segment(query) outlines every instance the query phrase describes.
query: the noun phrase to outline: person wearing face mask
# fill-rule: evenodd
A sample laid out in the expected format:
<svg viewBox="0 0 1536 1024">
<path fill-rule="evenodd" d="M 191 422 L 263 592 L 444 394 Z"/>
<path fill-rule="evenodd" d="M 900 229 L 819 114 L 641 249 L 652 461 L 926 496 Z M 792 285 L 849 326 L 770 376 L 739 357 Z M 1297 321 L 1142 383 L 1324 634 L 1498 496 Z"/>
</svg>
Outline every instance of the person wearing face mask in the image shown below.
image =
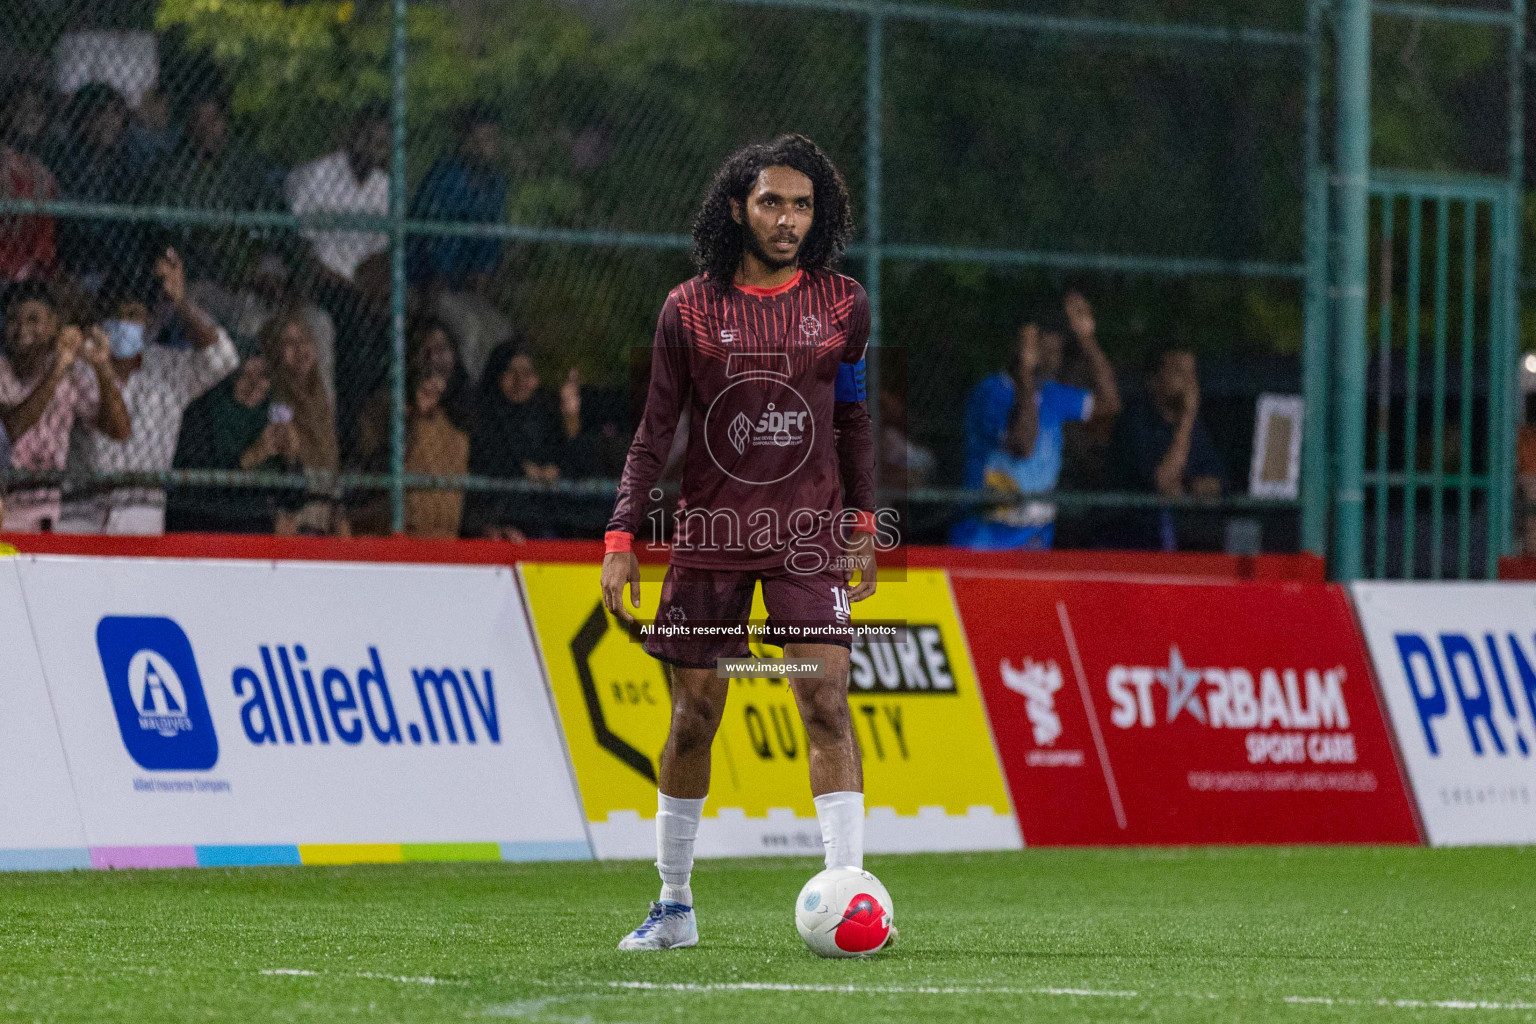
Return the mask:
<svg viewBox="0 0 1536 1024">
<path fill-rule="evenodd" d="M 41 282 L 27 281 L 12 286 L 3 300 L 4 351 L 0 358 L 0 408 L 8 409 L 4 421 L 12 442 L 12 468 L 25 472 L 56 473 L 64 469 L 72 429 L 77 423 L 90 423 L 107 436 L 124 441 L 131 435 L 131 421 L 111 367 L 109 345 L 105 332 L 95 325 L 86 329 L 63 323 L 49 290 Z M 53 529 L 59 519 L 60 493 L 56 487 L 33 487 L 10 494 L 7 527 L 17 532 L 45 532 Z"/>
<path fill-rule="evenodd" d="M 184 266 L 174 248 L 163 251 L 152 269 L 177 324 L 193 346 L 188 350 L 147 343 L 146 332 L 151 319 L 149 306 L 128 280 L 110 281 L 102 294 L 102 329 L 109 342 L 111 372 L 119 385 L 132 425 L 131 437 L 117 439 L 77 424 L 71 440 L 68 467 L 85 475 L 164 471 L 171 468 L 183 414 L 189 404 L 235 370 L 239 358 L 229 335 L 187 296 Z M 166 496 L 161 487 L 115 487 L 92 489 L 73 492 L 63 507 L 59 532 L 152 535 L 164 533 Z"/>
</svg>

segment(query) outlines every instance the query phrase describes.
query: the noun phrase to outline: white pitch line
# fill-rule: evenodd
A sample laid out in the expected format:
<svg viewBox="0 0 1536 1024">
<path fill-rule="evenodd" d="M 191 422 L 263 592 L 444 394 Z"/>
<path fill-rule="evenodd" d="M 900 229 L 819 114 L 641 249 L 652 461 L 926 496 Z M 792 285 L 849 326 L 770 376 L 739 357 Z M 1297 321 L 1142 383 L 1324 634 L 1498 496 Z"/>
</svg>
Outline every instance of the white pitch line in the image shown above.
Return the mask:
<svg viewBox="0 0 1536 1024">
<path fill-rule="evenodd" d="M 924 994 L 947 995 L 1043 995 L 1109 998 L 1136 998 L 1138 992 L 1068 988 L 1028 988 L 977 986 L 875 986 L 749 982 L 725 983 L 662 983 L 639 981 L 609 981 L 608 988 L 680 992 L 721 992 L 744 991 L 800 992 L 844 994 Z"/>
<path fill-rule="evenodd" d="M 1461 1000 L 1444 1000 L 1380 999 L 1372 1000 L 1347 998 L 1288 996 L 1283 1001 L 1289 1004 L 1298 1004 L 1354 1006 L 1373 1006 L 1410 1009 L 1495 1010 L 1515 1011 L 1536 1009 L 1536 1002 L 1513 1002 L 1503 1003 L 1487 1001 Z"/>
<path fill-rule="evenodd" d="M 369 972 L 350 972 L 330 976 L 371 980 L 381 980 L 407 984 L 442 985 L 463 985 L 467 982 L 449 979 L 441 979 L 429 976 L 414 977 L 410 976 L 400 976 Z M 298 969 L 263 969 L 259 973 L 266 976 L 319 977 L 327 976 L 328 972 Z"/>
</svg>

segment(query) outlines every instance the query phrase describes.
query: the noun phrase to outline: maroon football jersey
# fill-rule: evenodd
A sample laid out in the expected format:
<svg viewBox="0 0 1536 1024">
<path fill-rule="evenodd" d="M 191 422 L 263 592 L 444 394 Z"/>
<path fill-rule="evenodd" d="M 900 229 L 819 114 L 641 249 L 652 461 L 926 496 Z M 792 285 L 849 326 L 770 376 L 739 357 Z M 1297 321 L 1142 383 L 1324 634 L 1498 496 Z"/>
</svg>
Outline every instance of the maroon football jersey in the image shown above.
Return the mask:
<svg viewBox="0 0 1536 1024">
<path fill-rule="evenodd" d="M 842 553 L 834 525 L 843 506 L 870 511 L 874 501 L 873 443 L 863 389 L 862 367 L 870 326 L 868 298 L 856 280 L 830 271 L 801 272 L 780 288 L 720 287 L 700 276 L 671 290 L 658 321 L 646 409 L 629 451 L 610 528 L 650 541 L 658 532 L 643 517 L 685 411 L 688 430 L 681 499 L 675 517 L 672 563 L 693 568 L 752 569 L 783 565 L 790 552 L 818 547 L 829 557 Z"/>
</svg>

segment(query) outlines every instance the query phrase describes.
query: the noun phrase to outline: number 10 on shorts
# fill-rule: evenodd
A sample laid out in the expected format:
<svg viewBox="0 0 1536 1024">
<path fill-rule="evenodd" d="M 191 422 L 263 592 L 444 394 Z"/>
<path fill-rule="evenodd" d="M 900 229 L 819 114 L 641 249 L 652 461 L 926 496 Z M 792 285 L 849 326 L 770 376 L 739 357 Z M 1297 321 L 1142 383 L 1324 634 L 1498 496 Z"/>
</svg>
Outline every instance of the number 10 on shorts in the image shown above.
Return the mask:
<svg viewBox="0 0 1536 1024">
<path fill-rule="evenodd" d="M 833 586 L 831 589 L 833 597 L 834 611 L 838 622 L 844 624 L 849 623 L 851 616 L 851 604 L 848 590 L 841 586 Z"/>
</svg>

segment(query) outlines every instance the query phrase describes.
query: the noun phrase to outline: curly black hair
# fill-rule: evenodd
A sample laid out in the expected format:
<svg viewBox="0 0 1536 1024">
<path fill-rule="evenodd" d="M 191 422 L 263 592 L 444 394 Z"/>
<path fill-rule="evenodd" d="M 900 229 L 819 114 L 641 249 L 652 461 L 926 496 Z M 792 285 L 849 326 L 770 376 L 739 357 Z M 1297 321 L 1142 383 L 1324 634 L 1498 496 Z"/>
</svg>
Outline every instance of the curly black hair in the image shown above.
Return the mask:
<svg viewBox="0 0 1536 1024">
<path fill-rule="evenodd" d="M 785 165 L 806 175 L 814 185 L 814 221 L 798 252 L 797 265 L 806 270 L 832 269 L 839 264 L 853 232 L 852 210 L 846 185 L 835 165 L 812 140 L 800 134 L 785 134 L 770 142 L 747 145 L 731 155 L 714 176 L 692 226 L 693 259 L 699 271 L 720 287 L 729 288 L 743 255 L 745 225 L 739 224 L 732 217 L 730 200 L 744 202 L 763 168 Z"/>
</svg>

